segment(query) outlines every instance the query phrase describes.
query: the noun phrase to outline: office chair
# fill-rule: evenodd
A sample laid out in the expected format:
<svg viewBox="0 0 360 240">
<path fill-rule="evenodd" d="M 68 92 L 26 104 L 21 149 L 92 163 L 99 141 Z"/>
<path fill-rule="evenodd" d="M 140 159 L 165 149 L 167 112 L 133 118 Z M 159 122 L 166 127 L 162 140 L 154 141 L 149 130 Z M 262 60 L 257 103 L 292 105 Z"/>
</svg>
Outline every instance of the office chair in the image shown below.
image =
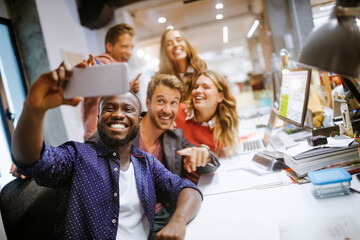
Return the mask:
<svg viewBox="0 0 360 240">
<path fill-rule="evenodd" d="M 56 210 L 60 204 L 60 189 L 52 189 L 40 186 L 32 179 L 27 179 L 23 180 L 18 178 L 5 185 L 0 194 L 0 209 L 5 230 L 8 240 L 27 239 L 55 239 L 54 232 L 54 228 L 57 217 Z"/>
</svg>

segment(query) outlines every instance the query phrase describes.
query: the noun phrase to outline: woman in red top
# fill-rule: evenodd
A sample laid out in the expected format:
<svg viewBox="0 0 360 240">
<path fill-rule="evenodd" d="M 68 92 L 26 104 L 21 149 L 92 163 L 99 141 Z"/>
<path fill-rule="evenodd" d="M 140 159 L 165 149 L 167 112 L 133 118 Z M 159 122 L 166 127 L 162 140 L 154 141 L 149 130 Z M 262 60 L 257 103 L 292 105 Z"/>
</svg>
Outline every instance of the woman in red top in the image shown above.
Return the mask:
<svg viewBox="0 0 360 240">
<path fill-rule="evenodd" d="M 192 143 L 197 145 L 202 144 L 206 145 L 219 156 L 230 155 L 234 152 L 236 145 L 236 141 L 238 134 L 238 130 L 239 118 L 236 111 L 236 100 L 231 91 L 225 77 L 210 70 L 205 70 L 199 74 L 191 91 L 191 98 L 185 103 L 181 104 L 176 120 L 176 126 L 182 129 L 186 138 Z"/>
</svg>

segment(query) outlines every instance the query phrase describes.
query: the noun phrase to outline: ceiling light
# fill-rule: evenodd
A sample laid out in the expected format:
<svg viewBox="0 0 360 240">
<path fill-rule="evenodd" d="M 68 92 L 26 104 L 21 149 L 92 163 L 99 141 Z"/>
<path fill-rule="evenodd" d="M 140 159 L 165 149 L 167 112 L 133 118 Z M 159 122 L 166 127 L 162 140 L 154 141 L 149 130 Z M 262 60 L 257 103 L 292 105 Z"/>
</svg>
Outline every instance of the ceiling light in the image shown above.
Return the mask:
<svg viewBox="0 0 360 240">
<path fill-rule="evenodd" d="M 152 61 L 151 61 L 154 66 L 157 65 L 159 65 L 159 59 L 157 58 L 153 58 Z"/>
<path fill-rule="evenodd" d="M 166 18 L 165 17 L 161 17 L 159 18 L 158 19 L 158 23 L 165 23 L 166 22 Z"/>
<path fill-rule="evenodd" d="M 217 14 L 216 17 L 217 20 L 223 19 L 223 15 L 221 14 Z"/>
<path fill-rule="evenodd" d="M 144 57 L 145 53 L 144 50 L 140 49 L 138 49 L 137 52 L 137 56 L 140 58 Z"/>
<path fill-rule="evenodd" d="M 228 28 L 229 27 L 225 26 L 223 28 L 223 43 L 228 43 Z"/>
<path fill-rule="evenodd" d="M 166 29 L 174 29 L 174 26 L 170 25 L 166 27 L 168 28 Z"/>
<path fill-rule="evenodd" d="M 315 18 L 313 19 L 314 27 L 320 26 L 321 25 L 328 21 L 328 19 L 331 17 L 327 16 L 323 16 L 325 17 L 320 17 L 315 19 Z"/>
<path fill-rule="evenodd" d="M 144 60 L 150 62 L 151 60 L 151 56 L 147 54 L 144 56 Z"/>
<path fill-rule="evenodd" d="M 331 4 L 324 6 L 320 6 L 319 10 L 322 11 L 328 11 L 332 9 L 335 5 L 335 3 L 331 3 Z"/>
<path fill-rule="evenodd" d="M 223 4 L 221 3 L 217 3 L 215 6 L 216 9 L 222 9 L 223 8 Z"/>
<path fill-rule="evenodd" d="M 150 62 L 148 63 L 147 64 L 147 68 L 152 69 L 153 67 L 152 63 Z"/>
<path fill-rule="evenodd" d="M 247 34 L 247 38 L 251 38 L 253 34 L 257 28 L 257 27 L 259 24 L 259 20 L 256 19 L 253 24 L 248 33 Z"/>
</svg>

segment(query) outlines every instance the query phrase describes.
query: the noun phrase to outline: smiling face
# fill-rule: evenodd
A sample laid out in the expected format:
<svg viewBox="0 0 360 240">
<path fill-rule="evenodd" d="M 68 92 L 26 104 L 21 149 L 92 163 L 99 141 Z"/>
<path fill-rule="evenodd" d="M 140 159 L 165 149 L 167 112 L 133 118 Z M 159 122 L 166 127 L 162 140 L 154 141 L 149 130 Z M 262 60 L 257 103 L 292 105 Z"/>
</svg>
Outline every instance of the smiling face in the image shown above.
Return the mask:
<svg viewBox="0 0 360 240">
<path fill-rule="evenodd" d="M 123 146 L 129 143 L 136 137 L 139 127 L 140 104 L 137 98 L 133 94 L 129 93 L 125 93 L 125 94 L 107 97 L 103 98 L 100 104 L 100 113 L 98 123 L 98 129 L 99 135 L 103 142 L 111 147 L 116 147 Z"/>
<path fill-rule="evenodd" d="M 116 61 L 123 62 L 128 62 L 130 59 L 134 46 L 133 42 L 133 38 L 130 34 L 126 33 L 119 35 L 117 42 L 113 45 L 109 42 L 106 43 L 106 49 L 108 54 L 113 57 Z"/>
<path fill-rule="evenodd" d="M 218 91 L 218 89 L 212 80 L 208 77 L 204 75 L 200 75 L 196 81 L 193 88 L 192 93 L 192 100 L 195 110 L 207 115 L 213 115 L 215 112 L 218 105 L 223 99 L 223 93 Z"/>
<path fill-rule="evenodd" d="M 185 41 L 183 37 L 179 32 L 175 30 L 171 30 L 166 33 L 165 40 L 165 45 L 166 53 L 170 60 L 170 61 L 175 62 L 186 59 L 187 55 L 187 46 Z"/>
<path fill-rule="evenodd" d="M 173 124 L 178 112 L 181 96 L 179 90 L 172 88 L 170 88 L 160 83 L 156 88 L 152 96 L 151 100 L 147 98 L 146 102 L 148 110 L 148 113 L 153 124 L 159 129 L 164 130 L 168 130 Z"/>
</svg>

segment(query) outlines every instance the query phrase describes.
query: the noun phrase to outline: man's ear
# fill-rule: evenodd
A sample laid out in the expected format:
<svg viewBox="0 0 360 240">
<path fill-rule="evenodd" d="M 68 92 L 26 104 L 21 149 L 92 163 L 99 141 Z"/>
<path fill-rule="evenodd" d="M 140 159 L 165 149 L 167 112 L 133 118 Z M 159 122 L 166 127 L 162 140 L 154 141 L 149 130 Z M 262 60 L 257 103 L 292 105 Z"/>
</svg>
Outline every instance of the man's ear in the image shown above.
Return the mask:
<svg viewBox="0 0 360 240">
<path fill-rule="evenodd" d="M 148 98 L 146 98 L 146 106 L 149 111 L 150 102 L 150 99 Z"/>
<path fill-rule="evenodd" d="M 111 53 L 112 51 L 113 46 L 112 45 L 110 42 L 107 42 L 105 46 L 106 46 L 106 51 L 107 53 Z"/>
</svg>

